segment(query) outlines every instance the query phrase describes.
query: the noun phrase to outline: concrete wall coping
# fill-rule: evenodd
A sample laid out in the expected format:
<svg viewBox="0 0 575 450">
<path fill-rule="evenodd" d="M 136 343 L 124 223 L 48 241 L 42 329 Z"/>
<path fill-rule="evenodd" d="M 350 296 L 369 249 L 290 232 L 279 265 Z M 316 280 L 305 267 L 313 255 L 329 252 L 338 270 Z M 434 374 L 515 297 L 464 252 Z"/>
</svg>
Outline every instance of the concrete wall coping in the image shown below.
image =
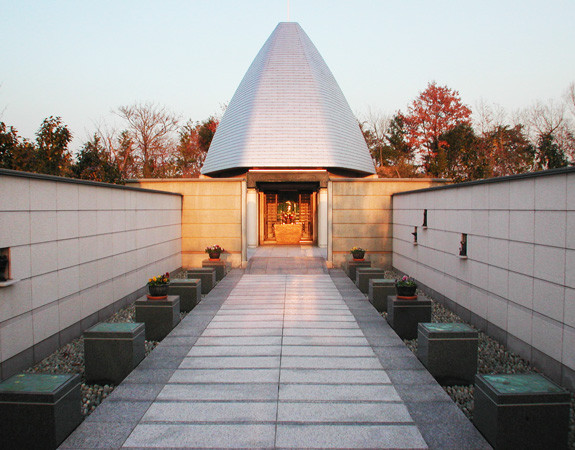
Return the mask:
<svg viewBox="0 0 575 450">
<path fill-rule="evenodd" d="M 404 182 L 438 182 L 449 183 L 452 181 L 448 179 L 436 178 L 373 178 L 369 177 L 365 178 L 331 178 L 330 176 L 329 181 L 332 182 L 353 182 L 357 183 L 366 182 L 389 183 Z M 416 192 L 422 192 L 422 190 L 417 190 Z"/>
<path fill-rule="evenodd" d="M 457 183 L 444 186 L 439 186 L 417 190 L 407 191 L 395 193 L 392 196 L 406 195 L 441 190 L 462 188 L 479 185 L 514 181 L 518 180 L 565 174 L 575 173 L 575 167 L 567 167 L 565 168 L 551 169 L 542 171 L 523 173 L 524 174 L 511 175 L 493 178 Z M 436 181 L 440 181 L 435 179 L 434 179 Z"/>
<path fill-rule="evenodd" d="M 148 183 L 155 183 L 184 182 L 182 183 L 191 182 L 237 182 L 246 181 L 245 177 L 240 177 L 238 178 L 147 178 L 126 180 L 127 183 L 134 183 L 134 184 L 143 182 Z"/>
<path fill-rule="evenodd" d="M 33 173 L 0 168 L 0 175 L 16 177 L 42 180 L 68 183 L 73 184 L 85 185 L 110 188 L 124 190 L 152 193 L 158 194 L 182 196 L 182 194 L 163 191 L 140 188 L 116 184 L 70 178 L 44 174 Z"/>
</svg>

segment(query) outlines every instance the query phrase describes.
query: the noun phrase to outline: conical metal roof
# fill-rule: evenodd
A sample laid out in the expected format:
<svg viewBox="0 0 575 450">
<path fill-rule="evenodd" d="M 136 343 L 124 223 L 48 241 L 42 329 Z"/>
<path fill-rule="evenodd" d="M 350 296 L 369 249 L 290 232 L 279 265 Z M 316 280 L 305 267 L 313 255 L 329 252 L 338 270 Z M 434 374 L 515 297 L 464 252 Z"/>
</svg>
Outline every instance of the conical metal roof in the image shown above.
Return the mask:
<svg viewBox="0 0 575 450">
<path fill-rule="evenodd" d="M 203 174 L 210 175 L 229 170 L 244 168 L 334 168 L 350 170 L 365 174 L 375 173 L 374 166 L 364 139 L 357 122 L 339 86 L 320 54 L 298 23 L 279 23 L 252 63 L 229 104 L 215 134 L 202 169 Z"/>
</svg>

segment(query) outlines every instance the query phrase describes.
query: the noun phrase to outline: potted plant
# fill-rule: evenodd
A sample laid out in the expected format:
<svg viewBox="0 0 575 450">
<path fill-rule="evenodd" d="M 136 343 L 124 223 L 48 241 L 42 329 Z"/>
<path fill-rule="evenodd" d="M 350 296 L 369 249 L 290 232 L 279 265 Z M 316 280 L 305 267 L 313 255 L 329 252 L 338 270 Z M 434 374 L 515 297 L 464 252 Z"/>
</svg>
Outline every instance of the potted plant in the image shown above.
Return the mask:
<svg viewBox="0 0 575 450">
<path fill-rule="evenodd" d="M 417 283 L 411 278 L 405 275 L 400 279 L 396 280 L 395 284 L 397 296 L 398 299 L 408 299 L 412 300 L 417 298 L 416 291 L 417 287 Z"/>
<path fill-rule="evenodd" d="M 358 247 L 353 247 L 350 251 L 354 260 L 360 261 L 364 260 L 364 258 L 366 250 L 362 248 Z"/>
<path fill-rule="evenodd" d="M 168 272 L 167 273 L 157 276 L 150 278 L 147 284 L 148 286 L 149 295 L 147 297 L 150 299 L 154 299 L 158 300 L 167 298 L 170 281 L 170 276 Z"/>
<path fill-rule="evenodd" d="M 208 247 L 206 247 L 205 252 L 209 254 L 210 261 L 211 260 L 219 260 L 220 258 L 221 252 L 222 254 L 225 250 L 223 248 L 216 244 Z"/>
</svg>

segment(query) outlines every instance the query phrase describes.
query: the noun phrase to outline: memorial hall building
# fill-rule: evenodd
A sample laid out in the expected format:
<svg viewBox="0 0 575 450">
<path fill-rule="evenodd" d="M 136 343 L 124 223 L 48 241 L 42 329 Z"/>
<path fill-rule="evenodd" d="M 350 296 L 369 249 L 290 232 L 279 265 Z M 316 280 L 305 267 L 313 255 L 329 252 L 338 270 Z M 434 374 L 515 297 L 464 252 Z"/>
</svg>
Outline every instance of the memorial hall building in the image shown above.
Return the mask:
<svg viewBox="0 0 575 450">
<path fill-rule="evenodd" d="M 368 248 L 376 263 L 391 265 L 391 193 L 428 187 L 440 181 L 427 179 L 395 180 L 379 179 L 357 120 L 329 68 L 314 45 L 299 24 L 290 22 L 279 23 L 253 61 L 230 102 L 210 146 L 200 180 L 139 180 L 141 187 L 179 192 L 184 195 L 182 249 L 185 266 L 200 263 L 205 246 L 215 243 L 225 246 L 233 265 L 246 264 L 249 249 L 264 245 L 309 244 L 326 249 L 328 265 L 341 263 L 352 246 Z"/>
</svg>

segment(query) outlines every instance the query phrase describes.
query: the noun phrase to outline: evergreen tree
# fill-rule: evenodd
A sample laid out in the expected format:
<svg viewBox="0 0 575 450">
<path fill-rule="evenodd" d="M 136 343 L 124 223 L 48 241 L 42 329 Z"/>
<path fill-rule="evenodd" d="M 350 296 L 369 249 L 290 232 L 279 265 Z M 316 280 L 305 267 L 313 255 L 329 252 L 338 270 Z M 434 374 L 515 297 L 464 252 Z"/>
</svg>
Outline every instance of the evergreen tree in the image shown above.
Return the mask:
<svg viewBox="0 0 575 450">
<path fill-rule="evenodd" d="M 51 117 L 44 120 L 37 134 L 37 145 L 35 157 L 36 165 L 36 171 L 39 173 L 61 176 L 66 176 L 70 174 L 72 156 L 67 147 L 73 137 L 67 127 L 62 121 L 60 117 Z"/>
<path fill-rule="evenodd" d="M 101 139 L 96 133 L 91 140 L 85 143 L 78 156 L 76 164 L 72 167 L 72 171 L 75 177 L 81 179 L 120 184 L 122 181 L 121 173 L 116 164 L 110 161 L 103 146 L 101 144 Z"/>
</svg>

